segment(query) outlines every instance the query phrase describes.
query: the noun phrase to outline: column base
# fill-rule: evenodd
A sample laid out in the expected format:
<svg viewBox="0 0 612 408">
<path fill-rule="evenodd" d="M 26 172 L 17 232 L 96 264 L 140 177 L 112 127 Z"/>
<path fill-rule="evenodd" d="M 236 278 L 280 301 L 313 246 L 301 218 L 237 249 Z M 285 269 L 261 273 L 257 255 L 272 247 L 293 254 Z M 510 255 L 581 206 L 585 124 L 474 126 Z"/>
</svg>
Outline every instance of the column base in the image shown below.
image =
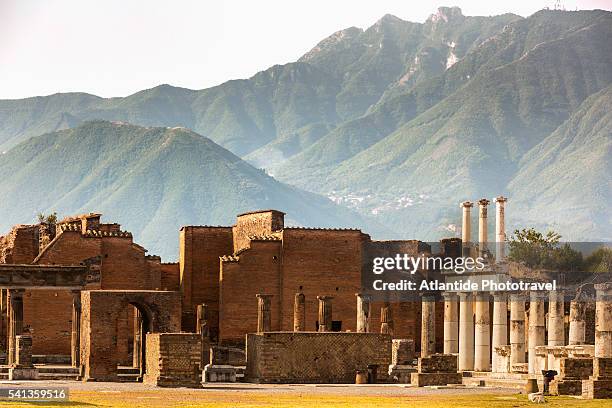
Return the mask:
<svg viewBox="0 0 612 408">
<path fill-rule="evenodd" d="M 9 380 L 13 381 L 14 380 L 39 380 L 39 372 L 38 368 L 32 367 L 22 367 L 16 366 L 18 367 L 10 367 L 8 372 Z"/>
</svg>

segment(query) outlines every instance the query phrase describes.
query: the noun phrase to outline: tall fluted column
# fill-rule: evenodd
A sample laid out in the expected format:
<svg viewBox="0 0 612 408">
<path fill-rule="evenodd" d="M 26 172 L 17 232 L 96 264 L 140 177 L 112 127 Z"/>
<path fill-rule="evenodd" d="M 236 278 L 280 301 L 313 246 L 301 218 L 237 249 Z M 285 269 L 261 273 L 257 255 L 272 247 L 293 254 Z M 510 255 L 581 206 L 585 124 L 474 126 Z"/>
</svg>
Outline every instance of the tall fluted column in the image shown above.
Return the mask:
<svg viewBox="0 0 612 408">
<path fill-rule="evenodd" d="M 258 319 L 257 332 L 267 332 L 271 331 L 271 299 L 272 295 L 262 294 L 257 294 L 256 296 L 258 300 Z"/>
<path fill-rule="evenodd" d="M 536 374 L 536 347 L 544 345 L 545 337 L 545 320 L 544 299 L 542 294 L 534 291 L 530 293 L 529 320 L 529 326 L 528 331 L 529 335 L 528 348 L 528 365 L 530 374 Z"/>
<path fill-rule="evenodd" d="M 488 210 L 489 200 L 483 198 L 478 201 L 479 207 L 479 252 L 481 255 L 487 250 L 488 232 L 488 214 L 487 216 Z"/>
<path fill-rule="evenodd" d="M 492 365 L 494 368 L 498 368 L 497 359 L 497 354 L 494 349 L 508 344 L 508 336 L 507 315 L 508 311 L 507 306 L 507 297 L 506 293 L 493 293 L 493 322 L 492 345 Z"/>
<path fill-rule="evenodd" d="M 549 292 L 548 324 L 548 346 L 565 346 L 564 312 L 564 295 L 562 291 L 558 290 Z M 548 360 L 548 366 L 552 367 L 554 363 L 554 356 L 549 353 Z"/>
<path fill-rule="evenodd" d="M 525 297 L 521 294 L 512 294 L 510 297 L 510 340 L 511 352 L 510 356 L 511 360 L 511 364 L 518 364 L 526 362 L 525 349 Z"/>
<path fill-rule="evenodd" d="M 383 334 L 388 334 L 393 335 L 394 329 L 393 321 L 393 317 L 391 307 L 389 303 L 385 303 L 381 308 L 381 318 L 380 316 L 381 323 L 381 327 L 380 332 Z"/>
<path fill-rule="evenodd" d="M 595 328 L 595 358 L 612 358 L 612 283 L 608 283 L 598 284 L 595 285 L 596 295 Z"/>
<path fill-rule="evenodd" d="M 305 331 L 305 295 L 302 293 L 296 293 L 294 300 L 294 332 Z"/>
<path fill-rule="evenodd" d="M 424 294 L 422 297 L 422 312 L 421 335 L 421 357 L 427 357 L 436 352 L 435 349 L 436 344 L 435 339 L 435 296 L 432 294 Z"/>
<path fill-rule="evenodd" d="M 463 256 L 469 256 L 469 245 L 471 241 L 471 208 L 473 207 L 473 203 L 469 201 L 461 202 L 462 214 L 462 236 Z"/>
<path fill-rule="evenodd" d="M 583 300 L 575 299 L 570 302 L 569 329 L 569 345 L 582 345 L 586 343 L 586 304 Z"/>
<path fill-rule="evenodd" d="M 505 243 L 506 239 L 505 226 L 505 205 L 508 199 L 500 195 L 499 197 L 495 198 L 496 208 L 496 227 L 495 231 L 496 247 L 496 260 L 499 261 L 503 260 L 505 257 Z"/>
<path fill-rule="evenodd" d="M 333 297 L 329 296 L 318 296 L 319 305 L 318 314 L 319 323 L 318 332 L 328 332 L 332 330 L 332 301 Z"/>
<path fill-rule="evenodd" d="M 81 312 L 81 291 L 72 291 L 72 313 L 71 336 L 71 363 L 72 367 L 79 367 L 80 363 L 80 334 Z"/>
<path fill-rule="evenodd" d="M 491 355 L 490 338 L 491 334 L 490 329 L 490 315 L 489 311 L 490 301 L 490 295 L 487 293 L 477 293 L 475 304 L 475 334 L 474 343 L 475 347 L 474 358 L 474 371 L 490 371 L 491 367 Z"/>
<path fill-rule="evenodd" d="M 459 311 L 458 298 L 457 294 L 452 292 L 446 292 L 443 294 L 444 298 L 444 346 L 443 353 L 448 354 L 459 353 L 458 335 L 459 325 L 459 319 L 458 315 Z"/>
<path fill-rule="evenodd" d="M 356 294 L 357 302 L 357 332 L 364 333 L 369 332 L 370 324 L 371 302 L 371 296 L 359 293 L 358 293 Z"/>
<path fill-rule="evenodd" d="M 472 371 L 474 368 L 474 330 L 473 307 L 472 295 L 468 293 L 460 293 L 459 320 L 459 360 L 458 358 L 459 371 Z"/>
<path fill-rule="evenodd" d="M 16 336 L 21 335 L 23 331 L 23 295 L 24 291 L 19 289 L 10 289 L 9 292 L 9 351 L 8 361 L 9 365 L 15 364 L 16 352 Z"/>
</svg>

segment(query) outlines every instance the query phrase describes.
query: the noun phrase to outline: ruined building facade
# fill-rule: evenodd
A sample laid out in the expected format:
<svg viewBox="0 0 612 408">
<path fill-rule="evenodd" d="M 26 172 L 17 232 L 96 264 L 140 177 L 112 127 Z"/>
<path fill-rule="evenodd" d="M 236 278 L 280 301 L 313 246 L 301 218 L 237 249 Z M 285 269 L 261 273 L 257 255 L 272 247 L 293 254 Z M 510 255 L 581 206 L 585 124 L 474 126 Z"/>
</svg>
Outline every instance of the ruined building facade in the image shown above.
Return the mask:
<svg viewBox="0 0 612 408">
<path fill-rule="evenodd" d="M 182 300 L 181 329 L 186 332 L 196 332 L 196 308 L 204 303 L 207 308 L 207 325 L 212 339 L 223 345 L 243 345 L 247 334 L 257 330 L 257 294 L 271 294 L 271 330 L 293 330 L 295 294 L 303 293 L 305 301 L 305 331 L 318 330 L 318 296 L 334 297 L 332 331 L 356 331 L 356 295 L 361 289 L 361 275 L 372 257 L 395 253 L 417 254 L 429 249 L 420 241 L 372 241 L 367 234 L 355 229 L 321 229 L 285 227 L 283 213 L 275 210 L 264 210 L 239 215 L 233 227 L 185 226 L 180 229 L 179 263 L 162 263 L 159 257 L 147 255 L 144 248 L 133 242 L 131 233 L 122 231 L 119 224 L 102 224 L 100 214 L 87 214 L 62 220 L 55 225 L 17 225 L 0 240 L 0 263 L 51 265 L 87 265 L 100 270 L 100 282 L 86 289 L 178 291 Z M 24 294 L 24 325 L 34 334 L 33 354 L 70 355 L 71 305 L 73 297 L 69 290 L 35 291 L 26 290 Z M 394 337 L 420 339 L 421 309 L 417 302 L 394 302 L 386 306 L 385 318 L 390 320 Z M 134 309 L 128 307 L 111 329 L 116 331 L 117 352 L 122 363 L 131 364 L 134 326 Z M 371 331 L 379 331 L 382 303 L 372 303 Z M 2 340 L 6 347 L 7 325 L 6 288 L 2 293 Z M 442 322 L 443 307 L 436 310 Z"/>
</svg>

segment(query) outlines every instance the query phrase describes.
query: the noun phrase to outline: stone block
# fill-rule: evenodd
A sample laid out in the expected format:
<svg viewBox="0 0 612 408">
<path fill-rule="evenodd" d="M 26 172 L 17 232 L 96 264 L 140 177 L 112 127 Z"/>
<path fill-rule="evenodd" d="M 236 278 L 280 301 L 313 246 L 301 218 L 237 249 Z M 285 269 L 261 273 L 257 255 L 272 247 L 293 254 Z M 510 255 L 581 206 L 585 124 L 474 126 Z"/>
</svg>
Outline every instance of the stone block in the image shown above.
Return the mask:
<svg viewBox="0 0 612 408">
<path fill-rule="evenodd" d="M 234 366 L 228 365 L 213 365 L 209 364 L 205 366 L 202 377 L 204 382 L 208 383 L 223 382 L 236 382 L 236 370 Z"/>
<path fill-rule="evenodd" d="M 457 355 L 453 354 L 433 354 L 428 357 L 423 357 L 418 359 L 418 373 L 456 373 L 458 369 L 458 359 Z"/>
<path fill-rule="evenodd" d="M 552 395 L 582 395 L 582 380 L 578 379 L 566 379 L 560 380 L 554 379 L 549 385 L 549 393 Z"/>
<path fill-rule="evenodd" d="M 588 379 L 593 373 L 593 359 L 589 358 L 564 358 L 560 360 L 559 367 L 559 373 L 556 379 L 562 379 L 566 380 L 573 379 Z"/>
<path fill-rule="evenodd" d="M 599 379 L 612 379 L 612 358 L 607 358 L 597 357 L 593 359 L 593 377 Z"/>
<path fill-rule="evenodd" d="M 415 350 L 415 345 L 413 339 L 392 339 L 392 365 L 412 365 L 416 355 Z"/>
<path fill-rule="evenodd" d="M 612 399 L 612 379 L 608 380 L 602 380 L 591 379 L 587 380 L 582 380 L 582 397 L 585 399 Z"/>
<path fill-rule="evenodd" d="M 192 333 L 148 333 L 146 337 L 146 372 L 143 378 L 143 383 L 166 387 L 201 387 L 201 370 L 200 366 L 201 348 L 201 335 Z"/>
<path fill-rule="evenodd" d="M 463 378 L 461 373 L 411 373 L 411 384 L 418 387 L 431 386 L 441 386 L 451 384 L 461 384 Z"/>
<path fill-rule="evenodd" d="M 411 374 L 417 371 L 412 365 L 390 365 L 388 370 L 390 381 L 397 383 L 408 384 L 412 383 L 411 382 Z"/>
<path fill-rule="evenodd" d="M 35 380 L 39 379 L 39 372 L 37 368 L 33 367 L 10 367 L 9 370 L 9 380 Z"/>
</svg>

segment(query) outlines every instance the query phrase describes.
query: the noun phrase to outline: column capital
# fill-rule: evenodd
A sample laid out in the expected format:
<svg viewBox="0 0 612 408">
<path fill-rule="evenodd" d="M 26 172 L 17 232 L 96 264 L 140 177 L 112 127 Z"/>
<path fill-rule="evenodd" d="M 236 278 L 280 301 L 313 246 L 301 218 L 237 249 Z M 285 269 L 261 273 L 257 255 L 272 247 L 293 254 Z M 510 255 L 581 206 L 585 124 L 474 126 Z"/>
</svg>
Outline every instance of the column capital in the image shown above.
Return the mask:
<svg viewBox="0 0 612 408">
<path fill-rule="evenodd" d="M 494 200 L 495 203 L 504 203 L 508 201 L 508 198 L 500 195 L 501 196 L 496 197 Z"/>
<path fill-rule="evenodd" d="M 489 199 L 483 198 L 479 200 L 478 203 L 480 207 L 485 207 L 489 205 L 490 203 Z"/>
<path fill-rule="evenodd" d="M 335 298 L 332 296 L 328 296 L 324 295 L 322 296 L 317 296 L 318 301 L 319 300 L 324 300 L 322 301 L 328 300 L 332 300 Z"/>
<path fill-rule="evenodd" d="M 458 292 L 453 292 L 445 291 L 447 292 L 442 292 L 442 297 L 446 300 L 453 301 L 451 300 L 456 300 L 459 296 Z"/>
<path fill-rule="evenodd" d="M 275 295 L 269 294 L 256 294 L 256 296 L 257 298 L 266 299 L 273 297 Z"/>
<path fill-rule="evenodd" d="M 470 201 L 465 201 L 461 203 L 460 204 L 460 208 L 466 208 L 468 209 L 473 207 L 474 205 L 475 204 Z"/>
<path fill-rule="evenodd" d="M 371 296 L 372 295 L 359 292 L 355 294 L 356 297 L 361 298 L 364 300 L 371 300 Z"/>
</svg>

